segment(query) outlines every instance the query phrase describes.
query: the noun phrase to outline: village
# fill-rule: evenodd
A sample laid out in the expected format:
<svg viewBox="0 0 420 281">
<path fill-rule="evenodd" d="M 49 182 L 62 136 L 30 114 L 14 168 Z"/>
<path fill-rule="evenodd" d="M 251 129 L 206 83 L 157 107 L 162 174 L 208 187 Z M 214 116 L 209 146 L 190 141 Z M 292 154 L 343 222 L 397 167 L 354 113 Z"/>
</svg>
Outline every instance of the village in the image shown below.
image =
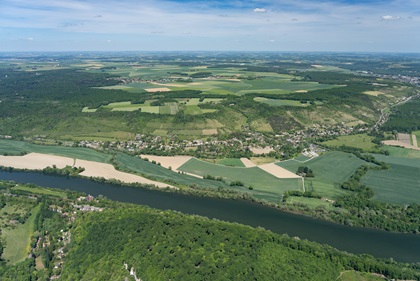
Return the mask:
<svg viewBox="0 0 420 281">
<path fill-rule="evenodd" d="M 81 141 L 75 144 L 80 147 L 86 147 L 98 150 L 114 149 L 133 154 L 152 154 L 169 156 L 176 155 L 187 155 L 204 158 L 234 157 L 243 157 L 260 156 L 275 157 L 279 159 L 287 159 L 294 154 L 316 147 L 313 142 L 327 140 L 338 136 L 367 131 L 368 127 L 360 126 L 356 128 L 347 126 L 343 125 L 331 126 L 321 125 L 304 130 L 271 135 L 251 131 L 246 126 L 241 133 L 236 133 L 229 136 L 216 138 L 208 137 L 204 139 L 200 138 L 189 140 L 180 140 L 174 135 L 169 135 L 165 137 L 141 134 L 137 134 L 135 139 L 123 142 L 121 141 L 110 142 L 96 141 Z"/>
</svg>

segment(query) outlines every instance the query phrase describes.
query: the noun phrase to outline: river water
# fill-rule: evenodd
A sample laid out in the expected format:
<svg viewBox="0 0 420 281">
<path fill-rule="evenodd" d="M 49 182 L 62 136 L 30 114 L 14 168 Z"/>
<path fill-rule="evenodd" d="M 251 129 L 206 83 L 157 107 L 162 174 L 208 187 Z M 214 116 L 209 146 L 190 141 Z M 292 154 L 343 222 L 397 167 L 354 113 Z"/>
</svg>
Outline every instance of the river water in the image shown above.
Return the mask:
<svg viewBox="0 0 420 281">
<path fill-rule="evenodd" d="M 292 237 L 296 236 L 300 238 L 330 245 L 338 249 L 357 254 L 366 253 L 377 257 L 390 258 L 403 262 L 420 262 L 420 235 L 395 233 L 385 231 L 345 226 L 308 217 L 289 213 L 255 203 L 242 200 L 235 200 L 198 197 L 175 193 L 163 192 L 132 187 L 121 186 L 91 181 L 87 179 L 48 175 L 32 172 L 8 172 L 0 171 L 0 180 L 12 180 L 23 183 L 32 183 L 42 186 L 73 190 L 87 193 L 94 196 L 103 195 L 110 199 L 119 201 L 144 205 L 164 210 L 169 209 L 189 214 L 194 214 L 231 222 L 236 222 L 256 227 L 260 226 L 279 234 L 287 234 Z"/>
</svg>

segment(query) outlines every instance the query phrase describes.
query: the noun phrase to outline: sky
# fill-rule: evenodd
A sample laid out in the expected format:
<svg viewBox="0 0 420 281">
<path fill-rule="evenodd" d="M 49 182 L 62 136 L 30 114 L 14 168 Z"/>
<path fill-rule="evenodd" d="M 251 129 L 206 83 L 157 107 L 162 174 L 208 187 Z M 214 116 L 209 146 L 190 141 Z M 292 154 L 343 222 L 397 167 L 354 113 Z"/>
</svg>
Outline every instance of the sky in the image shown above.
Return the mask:
<svg viewBox="0 0 420 281">
<path fill-rule="evenodd" d="M 200 0 L 196 1 L 190 0 L 0 0 L 0 52 L 21 51 L 285 51 L 380 52 L 420 52 L 420 0 L 415 0 L 352 0 L 325 1 L 321 0 Z"/>
</svg>

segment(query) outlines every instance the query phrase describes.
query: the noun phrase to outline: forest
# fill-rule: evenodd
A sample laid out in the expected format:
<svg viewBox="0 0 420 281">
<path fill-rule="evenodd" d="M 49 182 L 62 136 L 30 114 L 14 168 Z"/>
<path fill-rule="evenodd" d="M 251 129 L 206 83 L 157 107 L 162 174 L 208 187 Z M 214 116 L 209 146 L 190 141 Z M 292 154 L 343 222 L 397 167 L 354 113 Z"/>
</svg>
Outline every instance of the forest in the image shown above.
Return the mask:
<svg viewBox="0 0 420 281">
<path fill-rule="evenodd" d="M 391 115 L 390 113 L 389 119 L 383 126 L 383 130 L 389 131 L 393 131 L 410 133 L 420 129 L 420 98 L 417 97 L 402 105 L 392 108 Z"/>
</svg>

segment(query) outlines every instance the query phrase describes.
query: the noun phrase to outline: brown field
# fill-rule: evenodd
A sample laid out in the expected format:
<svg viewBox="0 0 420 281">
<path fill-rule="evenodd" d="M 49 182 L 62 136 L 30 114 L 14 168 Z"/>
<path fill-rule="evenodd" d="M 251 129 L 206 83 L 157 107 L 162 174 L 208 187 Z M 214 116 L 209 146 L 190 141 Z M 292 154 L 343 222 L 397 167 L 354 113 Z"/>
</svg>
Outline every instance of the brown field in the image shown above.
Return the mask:
<svg viewBox="0 0 420 281">
<path fill-rule="evenodd" d="M 397 140 L 400 142 L 407 143 L 405 144 L 411 145 L 411 136 L 408 134 L 402 133 L 398 133 L 397 136 Z"/>
<path fill-rule="evenodd" d="M 249 168 L 247 167 L 253 167 L 258 166 L 255 163 L 250 160 L 246 158 L 240 158 L 240 159 L 245 166 L 245 167 Z"/>
<path fill-rule="evenodd" d="M 203 129 L 202 131 L 202 135 L 217 135 L 218 133 L 217 129 Z"/>
<path fill-rule="evenodd" d="M 15 168 L 22 169 L 41 170 L 49 166 L 51 167 L 55 164 L 57 168 L 63 168 L 66 166 L 71 166 L 84 167 L 86 170 L 79 175 L 90 177 L 102 177 L 106 179 L 116 179 L 126 183 L 132 183 L 151 184 L 160 187 L 174 187 L 167 184 L 147 179 L 137 175 L 117 171 L 111 164 L 106 164 L 102 163 L 71 158 L 45 154 L 35 153 L 30 153 L 24 156 L 0 156 L 0 166 L 12 167 Z"/>
<path fill-rule="evenodd" d="M 384 94 L 385 94 L 385 93 L 378 91 L 366 91 L 362 93 L 373 96 L 378 96 Z"/>
<path fill-rule="evenodd" d="M 418 147 L 417 139 L 416 135 L 412 134 L 411 136 L 412 138 L 412 142 L 414 147 Z"/>
<path fill-rule="evenodd" d="M 66 157 L 36 153 L 31 153 L 23 156 L 0 156 L 0 166 L 11 167 L 19 169 L 31 169 L 38 170 L 46 168 L 47 166 L 51 166 L 56 165 L 57 168 L 63 168 L 67 166 L 73 166 L 74 162 L 74 159 Z"/>
<path fill-rule="evenodd" d="M 150 92 L 165 92 L 170 91 L 172 90 L 166 87 L 161 87 L 163 88 L 150 88 L 144 89 L 145 91 Z"/>
<path fill-rule="evenodd" d="M 263 147 L 265 148 L 257 147 L 250 147 L 249 149 L 255 154 L 267 154 L 272 151 L 273 151 L 273 148 L 271 147 Z"/>
<path fill-rule="evenodd" d="M 398 146 L 402 147 L 416 150 L 420 150 L 420 148 L 418 147 L 416 147 L 410 144 L 408 144 L 404 142 L 393 140 L 388 140 L 386 141 L 382 141 L 383 144 L 393 146 Z"/>
<path fill-rule="evenodd" d="M 268 163 L 270 164 L 265 164 L 258 166 L 261 169 L 269 173 L 278 178 L 301 178 L 301 177 L 283 168 L 278 166 L 273 163 Z"/>
<path fill-rule="evenodd" d="M 188 161 L 193 157 L 189 156 L 165 156 L 145 155 L 140 155 L 141 158 L 148 158 L 150 162 L 151 161 L 156 161 L 156 162 L 161 164 L 161 166 L 167 168 L 171 167 L 171 169 L 177 172 L 177 169 Z"/>
</svg>

